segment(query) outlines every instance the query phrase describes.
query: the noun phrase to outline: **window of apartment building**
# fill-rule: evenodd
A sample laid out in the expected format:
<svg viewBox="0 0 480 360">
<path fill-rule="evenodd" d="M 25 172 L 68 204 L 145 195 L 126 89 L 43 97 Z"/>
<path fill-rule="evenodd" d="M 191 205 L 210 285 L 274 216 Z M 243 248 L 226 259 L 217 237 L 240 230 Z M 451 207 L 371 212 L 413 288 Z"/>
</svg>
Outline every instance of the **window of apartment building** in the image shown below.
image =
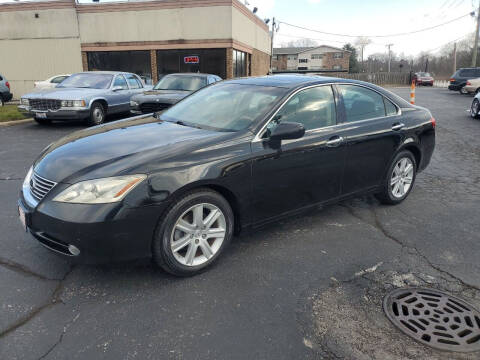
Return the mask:
<svg viewBox="0 0 480 360">
<path fill-rule="evenodd" d="M 278 60 L 278 55 L 273 55 L 273 60 Z"/>
<path fill-rule="evenodd" d="M 308 70 L 308 67 L 304 66 L 302 67 L 298 67 L 298 70 Z"/>
<path fill-rule="evenodd" d="M 298 62 L 301 63 L 308 63 L 308 59 L 299 59 Z"/>
<path fill-rule="evenodd" d="M 295 55 L 290 55 L 289 57 L 288 55 L 288 60 L 297 60 L 297 56 Z"/>
<path fill-rule="evenodd" d="M 315 59 L 321 59 L 323 58 L 323 54 L 311 54 L 311 58 L 312 60 Z"/>
<path fill-rule="evenodd" d="M 341 52 L 337 52 L 336 54 L 335 52 L 333 57 L 336 59 L 343 58 L 343 53 Z"/>
<path fill-rule="evenodd" d="M 150 51 L 104 51 L 99 52 L 87 52 L 88 66 L 88 70 L 93 71 L 122 71 L 134 73 L 141 77 L 144 82 L 148 84 L 152 84 Z"/>
<path fill-rule="evenodd" d="M 340 65 L 334 65 L 333 68 L 335 70 L 341 70 L 342 68 L 342 66 Z"/>
<path fill-rule="evenodd" d="M 241 51 L 235 50 L 234 48 L 233 53 L 232 61 L 233 63 L 233 76 L 236 77 L 246 76 L 246 53 Z"/>
</svg>

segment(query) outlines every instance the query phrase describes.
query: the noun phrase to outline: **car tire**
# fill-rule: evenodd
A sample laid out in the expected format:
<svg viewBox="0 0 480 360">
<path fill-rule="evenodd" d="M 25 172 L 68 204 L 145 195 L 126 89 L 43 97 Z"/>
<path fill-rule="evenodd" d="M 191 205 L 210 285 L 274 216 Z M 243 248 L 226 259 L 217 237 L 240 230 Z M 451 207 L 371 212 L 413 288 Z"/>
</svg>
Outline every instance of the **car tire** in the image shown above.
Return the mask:
<svg viewBox="0 0 480 360">
<path fill-rule="evenodd" d="M 178 276 L 192 276 L 201 272 L 212 264 L 221 254 L 228 245 L 233 236 L 234 224 L 234 214 L 227 200 L 220 194 L 210 189 L 202 188 L 187 193 L 173 202 L 167 210 L 157 226 L 152 245 L 153 258 L 155 263 L 171 274 Z M 215 218 L 211 224 L 207 223 Z"/>
<path fill-rule="evenodd" d="M 5 103 L 2 96 L 0 96 L 0 107 L 3 107 Z"/>
<path fill-rule="evenodd" d="M 468 94 L 468 93 L 464 87 L 461 87 L 459 91 L 461 95 L 462 94 L 463 95 Z"/>
<path fill-rule="evenodd" d="M 415 158 L 411 152 L 407 150 L 401 151 L 395 156 L 390 165 L 386 176 L 381 187 L 381 191 L 375 195 L 382 203 L 393 205 L 398 204 L 404 200 L 408 196 L 414 185 L 417 166 Z"/>
<path fill-rule="evenodd" d="M 40 125 L 47 125 L 51 124 L 52 121 L 49 119 L 43 119 L 35 117 L 34 118 L 35 122 L 36 122 Z"/>
<path fill-rule="evenodd" d="M 470 110 L 470 115 L 473 119 L 477 119 L 480 117 L 479 113 L 480 111 L 480 101 L 476 98 L 473 99 Z"/>
<path fill-rule="evenodd" d="M 103 123 L 104 123 L 105 119 L 106 113 L 104 106 L 99 102 L 94 102 L 91 107 L 90 111 L 90 115 L 88 119 L 87 120 L 88 125 L 93 126 L 99 125 Z"/>
</svg>

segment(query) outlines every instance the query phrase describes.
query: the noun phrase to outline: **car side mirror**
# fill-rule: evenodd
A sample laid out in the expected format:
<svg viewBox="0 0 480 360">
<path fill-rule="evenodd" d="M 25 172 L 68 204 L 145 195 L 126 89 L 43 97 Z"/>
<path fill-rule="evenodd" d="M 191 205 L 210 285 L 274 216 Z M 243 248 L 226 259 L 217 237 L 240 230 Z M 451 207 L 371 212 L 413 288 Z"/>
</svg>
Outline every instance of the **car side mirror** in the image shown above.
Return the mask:
<svg viewBox="0 0 480 360">
<path fill-rule="evenodd" d="M 121 86 L 114 86 L 112 89 L 112 91 L 117 92 L 115 91 L 123 90 L 123 87 Z"/>
<path fill-rule="evenodd" d="M 305 133 L 305 129 L 303 125 L 299 123 L 293 122 L 282 122 L 275 127 L 270 135 L 269 139 L 273 141 L 277 141 L 291 139 L 297 139 L 303 137 Z"/>
</svg>

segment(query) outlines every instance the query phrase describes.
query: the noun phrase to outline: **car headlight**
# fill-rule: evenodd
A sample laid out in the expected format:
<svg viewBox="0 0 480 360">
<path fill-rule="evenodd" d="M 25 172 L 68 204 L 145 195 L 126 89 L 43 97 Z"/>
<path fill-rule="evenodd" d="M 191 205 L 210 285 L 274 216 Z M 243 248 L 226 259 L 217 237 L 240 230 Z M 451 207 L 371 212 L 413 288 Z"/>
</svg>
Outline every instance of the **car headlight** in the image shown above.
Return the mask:
<svg viewBox="0 0 480 360">
<path fill-rule="evenodd" d="M 135 100 L 130 100 L 130 106 L 135 107 L 133 106 L 138 106 L 138 102 L 134 101 Z"/>
<path fill-rule="evenodd" d="M 25 98 L 21 98 L 21 105 L 29 106 L 29 99 Z"/>
<path fill-rule="evenodd" d="M 111 203 L 120 201 L 134 188 L 142 181 L 146 178 L 147 175 L 139 174 L 137 175 L 131 175 L 105 178 L 83 181 L 70 186 L 55 197 L 53 201 L 61 202 L 90 204 Z"/>
<path fill-rule="evenodd" d="M 61 106 L 64 107 L 85 107 L 85 101 L 83 100 L 62 100 L 61 102 Z"/>
<path fill-rule="evenodd" d="M 33 170 L 33 165 L 28 171 L 23 183 L 22 188 L 23 192 L 28 191 L 30 187 L 30 181 L 32 176 Z"/>
</svg>

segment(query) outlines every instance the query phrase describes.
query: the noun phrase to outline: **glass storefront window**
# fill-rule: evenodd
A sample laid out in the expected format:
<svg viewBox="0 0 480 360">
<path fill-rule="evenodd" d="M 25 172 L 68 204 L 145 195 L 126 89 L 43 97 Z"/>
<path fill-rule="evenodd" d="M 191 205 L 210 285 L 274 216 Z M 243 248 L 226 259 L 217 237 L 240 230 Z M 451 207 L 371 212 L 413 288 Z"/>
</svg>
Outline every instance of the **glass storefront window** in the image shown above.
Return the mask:
<svg viewBox="0 0 480 360">
<path fill-rule="evenodd" d="M 95 52 L 87 52 L 88 62 L 88 69 L 91 71 L 122 71 L 134 73 L 141 77 L 146 84 L 152 84 L 150 51 L 109 51 L 105 52 L 101 51 Z"/>
<path fill-rule="evenodd" d="M 197 72 L 213 74 L 220 76 L 224 80 L 226 76 L 226 50 L 222 48 L 223 49 L 191 49 L 169 50 L 157 50 L 157 64 L 158 78 L 159 80 L 164 76 L 168 74 L 180 72 Z"/>
<path fill-rule="evenodd" d="M 247 75 L 246 70 L 246 53 L 241 51 L 239 51 L 234 49 L 233 52 L 233 56 L 232 60 L 233 64 L 233 76 L 236 77 L 240 77 L 245 76 Z"/>
</svg>

